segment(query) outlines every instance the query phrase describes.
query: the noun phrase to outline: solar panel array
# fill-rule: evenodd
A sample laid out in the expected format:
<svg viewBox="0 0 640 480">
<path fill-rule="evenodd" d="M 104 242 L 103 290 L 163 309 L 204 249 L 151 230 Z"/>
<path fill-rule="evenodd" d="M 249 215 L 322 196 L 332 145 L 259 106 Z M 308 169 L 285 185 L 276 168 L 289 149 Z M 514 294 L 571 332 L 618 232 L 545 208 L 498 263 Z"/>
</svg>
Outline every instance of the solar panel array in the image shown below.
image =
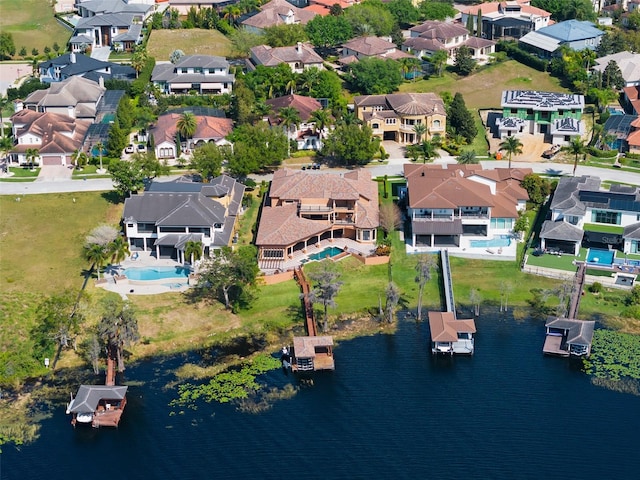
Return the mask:
<svg viewBox="0 0 640 480">
<path fill-rule="evenodd" d="M 637 200 L 636 194 L 625 194 L 600 191 L 580 191 L 579 194 L 580 200 L 587 206 L 619 211 L 640 212 L 640 201 Z"/>
</svg>

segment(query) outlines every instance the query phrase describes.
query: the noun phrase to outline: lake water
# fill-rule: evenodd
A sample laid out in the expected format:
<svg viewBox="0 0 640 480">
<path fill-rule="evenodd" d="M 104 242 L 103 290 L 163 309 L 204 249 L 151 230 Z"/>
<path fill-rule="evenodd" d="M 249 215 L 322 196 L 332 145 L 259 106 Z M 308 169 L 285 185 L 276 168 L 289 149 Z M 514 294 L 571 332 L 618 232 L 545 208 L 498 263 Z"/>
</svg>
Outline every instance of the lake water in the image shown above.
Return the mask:
<svg viewBox="0 0 640 480">
<path fill-rule="evenodd" d="M 400 321 L 397 334 L 366 337 L 342 343 L 335 349 L 336 371 L 316 376 L 313 386 L 302 386 L 294 398 L 276 403 L 271 410 L 256 415 L 237 412 L 231 405 L 204 404 L 181 415 L 169 416 L 168 402 L 176 397 L 175 389 L 162 389 L 169 379 L 165 372 L 185 361 L 183 357 L 131 365 L 125 382 L 145 382 L 140 386 L 130 386 L 127 407 L 119 429 L 72 428 L 61 403 L 51 418 L 44 421 L 38 442 L 25 447 L 4 446 L 0 459 L 1 479 L 181 479 L 220 478 L 239 479 L 288 478 L 323 479 L 345 478 L 532 479 L 599 479 L 640 478 L 640 397 L 610 391 L 593 386 L 575 362 L 541 355 L 544 333 L 543 323 L 532 321 L 517 323 L 486 313 L 477 320 L 476 354 L 472 357 L 433 358 L 428 351 L 428 323 L 417 324 L 411 319 Z M 297 379 L 275 370 L 262 378 L 272 385 L 282 386 Z"/>
</svg>

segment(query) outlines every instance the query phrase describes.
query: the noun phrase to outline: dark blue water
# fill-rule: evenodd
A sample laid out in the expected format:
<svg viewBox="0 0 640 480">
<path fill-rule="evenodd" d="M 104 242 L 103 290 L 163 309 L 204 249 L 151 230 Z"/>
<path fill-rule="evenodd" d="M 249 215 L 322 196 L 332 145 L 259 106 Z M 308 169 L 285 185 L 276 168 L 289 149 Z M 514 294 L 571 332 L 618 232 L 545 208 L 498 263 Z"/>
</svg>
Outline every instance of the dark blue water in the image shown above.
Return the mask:
<svg viewBox="0 0 640 480">
<path fill-rule="evenodd" d="M 187 410 L 184 415 L 169 416 L 168 402 L 175 397 L 175 390 L 163 390 L 168 379 L 163 368 L 180 364 L 181 359 L 139 364 L 127 370 L 127 381 L 146 381 L 144 385 L 130 387 L 129 402 L 119 430 L 72 429 L 62 404 L 44 424 L 38 442 L 20 449 L 5 445 L 1 458 L 1 479 L 59 479 L 234 478 L 303 478 L 307 479 L 348 478 L 597 479 L 640 478 L 640 398 L 595 387 L 573 362 L 541 355 L 544 326 L 535 322 L 500 321 L 490 314 L 479 318 L 476 356 L 433 359 L 428 352 L 428 324 L 401 320 L 397 334 L 361 338 L 340 344 L 335 350 L 337 371 L 316 377 L 313 386 L 302 386 L 295 398 L 279 402 L 268 412 L 255 415 L 237 412 L 231 405 L 203 404 L 195 411 Z M 269 384 L 281 386 L 295 379 L 277 371 L 265 376 Z"/>
</svg>

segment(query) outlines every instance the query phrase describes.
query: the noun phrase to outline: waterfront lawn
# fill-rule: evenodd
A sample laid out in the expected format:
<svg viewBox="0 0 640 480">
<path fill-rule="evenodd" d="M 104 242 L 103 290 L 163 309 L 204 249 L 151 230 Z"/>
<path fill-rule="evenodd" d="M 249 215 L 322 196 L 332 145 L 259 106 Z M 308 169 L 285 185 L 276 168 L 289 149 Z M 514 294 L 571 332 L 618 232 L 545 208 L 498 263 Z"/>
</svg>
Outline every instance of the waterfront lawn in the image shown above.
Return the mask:
<svg viewBox="0 0 640 480">
<path fill-rule="evenodd" d="M 602 233 L 619 234 L 623 234 L 624 228 L 620 226 L 615 225 L 595 224 L 585 224 L 582 230 Z"/>
<path fill-rule="evenodd" d="M 178 29 L 174 30 L 164 29 L 158 29 L 151 32 L 147 46 L 147 53 L 158 61 L 168 61 L 170 55 L 174 50 L 179 49 L 183 51 L 186 55 L 216 55 L 226 57 L 231 53 L 231 41 L 217 30 L 189 29 Z"/>
<path fill-rule="evenodd" d="M 2 5 L 0 19 L 0 31 L 12 34 L 17 54 L 24 45 L 29 55 L 33 48 L 37 48 L 40 54 L 44 54 L 44 50 L 46 46 L 52 47 L 56 41 L 63 51 L 72 33 L 60 25 L 55 18 L 52 3 L 48 0 L 2 0 Z"/>
<path fill-rule="evenodd" d="M 576 261 L 585 261 L 587 250 L 586 248 L 580 248 L 580 254 L 576 257 L 572 255 L 564 255 L 560 256 L 551 254 L 546 254 L 538 256 L 534 256 L 533 253 L 534 249 L 530 249 L 528 252 L 527 265 L 569 271 L 576 271 L 576 267 L 573 262 Z"/>
</svg>

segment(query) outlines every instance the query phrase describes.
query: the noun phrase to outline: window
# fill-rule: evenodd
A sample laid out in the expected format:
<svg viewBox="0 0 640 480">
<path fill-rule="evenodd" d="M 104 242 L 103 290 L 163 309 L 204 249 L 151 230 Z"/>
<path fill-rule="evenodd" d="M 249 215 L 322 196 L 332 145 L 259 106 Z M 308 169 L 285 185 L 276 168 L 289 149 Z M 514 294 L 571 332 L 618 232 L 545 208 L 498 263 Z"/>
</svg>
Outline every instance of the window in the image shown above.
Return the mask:
<svg viewBox="0 0 640 480">
<path fill-rule="evenodd" d="M 601 223 L 619 225 L 621 222 L 621 212 L 616 212 L 600 210 L 593 210 L 592 213 L 592 223 Z"/>
<path fill-rule="evenodd" d="M 134 224 L 130 223 L 128 223 L 127 226 L 129 228 L 133 228 L 134 226 Z"/>
<path fill-rule="evenodd" d="M 372 129 L 379 129 L 379 124 L 377 123 L 372 123 Z"/>
<path fill-rule="evenodd" d="M 362 233 L 362 240 L 365 241 L 369 241 L 371 238 L 371 234 L 370 230 L 363 230 Z"/>
<path fill-rule="evenodd" d="M 510 108 L 510 113 L 513 114 L 517 114 L 518 112 L 516 108 L 512 108 L 511 110 Z"/>
<path fill-rule="evenodd" d="M 433 119 L 432 125 L 434 129 L 439 129 L 441 128 L 441 124 L 440 120 L 436 120 L 438 119 L 434 120 Z"/>
<path fill-rule="evenodd" d="M 630 253 L 635 254 L 639 253 L 639 249 L 640 243 L 638 240 L 632 240 L 630 249 Z"/>
<path fill-rule="evenodd" d="M 385 124 L 390 125 L 395 125 L 396 123 L 396 119 L 394 118 L 389 118 L 385 119 Z"/>
</svg>

